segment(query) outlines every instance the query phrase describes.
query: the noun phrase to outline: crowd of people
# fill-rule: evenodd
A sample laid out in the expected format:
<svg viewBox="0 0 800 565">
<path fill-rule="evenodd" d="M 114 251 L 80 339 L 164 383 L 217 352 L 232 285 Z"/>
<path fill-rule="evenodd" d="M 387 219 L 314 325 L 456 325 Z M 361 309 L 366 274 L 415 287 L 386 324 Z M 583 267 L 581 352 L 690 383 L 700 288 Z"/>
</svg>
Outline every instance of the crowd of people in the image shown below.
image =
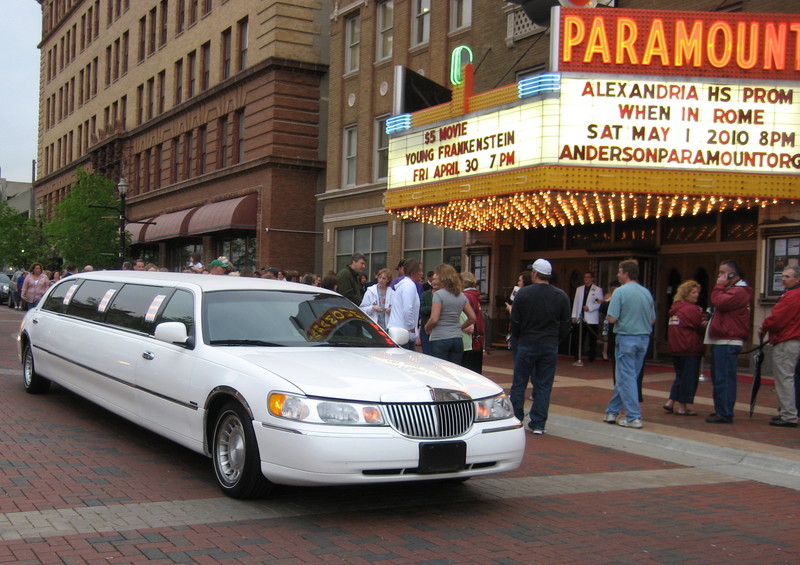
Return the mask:
<svg viewBox="0 0 800 565">
<path fill-rule="evenodd" d="M 544 434 L 560 344 L 571 332 L 576 341 L 575 356 L 579 361 L 586 348 L 590 363 L 600 354 L 611 361 L 614 390 L 602 421 L 634 429 L 643 428 L 641 411 L 644 365 L 656 318 L 652 293 L 639 284 L 639 264 L 633 259 L 620 262 L 616 278 L 606 293 L 595 282 L 594 273 L 586 271 L 572 301 L 558 288 L 552 285 L 552 264 L 540 258 L 521 273 L 506 305 L 510 320 L 509 343 L 514 360 L 514 374 L 509 398 L 519 420 L 524 420 L 525 391 L 530 381 L 533 389 L 529 428 L 536 435 Z M 469 272 L 459 273 L 446 262 L 429 271 L 423 281 L 423 266 L 414 258 L 399 261 L 396 277 L 387 267 L 377 271 L 371 281 L 365 276 L 366 256 L 356 252 L 341 270 L 320 275 L 268 267 L 259 270 L 235 269 L 226 256 L 212 260 L 206 269 L 198 256 L 192 253 L 183 271 L 187 273 L 257 277 L 303 283 L 340 292 L 383 328 L 400 327 L 409 331 L 410 340 L 404 347 L 459 364 L 480 373 L 482 369 L 486 323 L 480 305 L 480 294 L 475 276 Z M 668 341 L 676 375 L 663 411 L 680 416 L 698 416 L 692 407 L 700 375 L 700 363 L 710 345 L 714 411 L 704 419 L 711 424 L 732 424 L 737 394 L 738 357 L 751 332 L 750 307 L 753 292 L 735 261 L 722 261 L 705 312 L 697 303 L 703 289 L 695 280 L 684 281 L 678 288 L 668 312 Z M 773 351 L 778 412 L 769 425 L 797 428 L 800 397 L 797 374 L 800 352 L 800 266 L 788 266 L 781 275 L 785 291 L 757 332 L 762 341 L 768 336 Z M 52 283 L 78 272 L 75 264 L 58 271 L 46 271 L 40 263 L 33 263 L 28 270 L 16 270 L 9 286 L 8 307 L 25 310 L 35 306 Z M 169 271 L 140 259 L 122 264 L 124 270 Z M 89 264 L 82 268 L 83 272 L 95 270 Z"/>
<path fill-rule="evenodd" d="M 594 283 L 594 273 L 586 272 L 570 307 L 569 300 L 563 292 L 549 285 L 553 265 L 540 258 L 518 277 L 518 283 L 506 304 L 510 317 L 510 345 L 514 359 L 514 375 L 510 395 L 517 418 L 523 419 L 526 387 L 530 381 L 533 389 L 529 428 L 536 435 L 544 434 L 555 371 L 559 344 L 571 333 L 578 345 L 572 350 L 579 361 L 585 347 L 590 363 L 599 354 L 598 343 L 603 343 L 603 357 L 611 360 L 614 390 L 603 417 L 604 422 L 634 429 L 643 428 L 641 408 L 645 357 L 651 343 L 656 316 L 652 294 L 640 284 L 638 262 L 632 259 L 619 262 L 617 277 L 606 293 Z M 710 345 L 712 394 L 714 409 L 704 420 L 711 424 L 731 424 L 734 420 L 739 355 L 751 332 L 750 309 L 752 292 L 735 260 L 720 263 L 707 310 L 697 305 L 702 286 L 694 280 L 684 281 L 678 288 L 668 312 L 668 342 L 676 375 L 663 411 L 680 416 L 699 416 L 692 408 L 700 377 L 701 360 Z M 774 427 L 797 427 L 800 408 L 800 318 L 796 314 L 800 305 L 800 267 L 790 265 L 782 273 L 784 293 L 757 332 L 762 342 L 767 334 L 773 347 L 773 363 L 778 412 L 769 422 Z"/>
</svg>

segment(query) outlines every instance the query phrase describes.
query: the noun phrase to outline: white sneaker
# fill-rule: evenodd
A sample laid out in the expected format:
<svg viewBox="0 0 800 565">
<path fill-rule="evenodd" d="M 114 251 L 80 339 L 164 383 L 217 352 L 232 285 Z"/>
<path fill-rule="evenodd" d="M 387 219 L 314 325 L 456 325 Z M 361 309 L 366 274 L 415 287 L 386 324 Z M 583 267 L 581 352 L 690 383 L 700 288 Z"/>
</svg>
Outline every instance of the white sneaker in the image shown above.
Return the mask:
<svg viewBox="0 0 800 565">
<path fill-rule="evenodd" d="M 605 413 L 604 417 L 603 418 L 603 422 L 609 423 L 610 424 L 614 424 L 617 420 L 617 414 L 611 413 Z"/>
<path fill-rule="evenodd" d="M 643 426 L 641 419 L 628 420 L 625 418 L 620 418 L 617 422 L 619 426 L 637 429 L 641 429 Z"/>
</svg>

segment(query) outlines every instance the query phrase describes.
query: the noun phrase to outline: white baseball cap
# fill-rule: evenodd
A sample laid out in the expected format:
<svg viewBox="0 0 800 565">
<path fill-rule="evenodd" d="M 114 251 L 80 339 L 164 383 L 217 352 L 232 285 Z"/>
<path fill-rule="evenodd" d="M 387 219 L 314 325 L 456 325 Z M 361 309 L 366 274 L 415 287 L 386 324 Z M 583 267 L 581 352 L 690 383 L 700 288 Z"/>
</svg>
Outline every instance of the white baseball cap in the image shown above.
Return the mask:
<svg viewBox="0 0 800 565">
<path fill-rule="evenodd" d="M 552 266 L 550 262 L 544 259 L 540 258 L 535 261 L 529 268 L 535 271 L 540 274 L 548 276 L 552 274 Z"/>
</svg>

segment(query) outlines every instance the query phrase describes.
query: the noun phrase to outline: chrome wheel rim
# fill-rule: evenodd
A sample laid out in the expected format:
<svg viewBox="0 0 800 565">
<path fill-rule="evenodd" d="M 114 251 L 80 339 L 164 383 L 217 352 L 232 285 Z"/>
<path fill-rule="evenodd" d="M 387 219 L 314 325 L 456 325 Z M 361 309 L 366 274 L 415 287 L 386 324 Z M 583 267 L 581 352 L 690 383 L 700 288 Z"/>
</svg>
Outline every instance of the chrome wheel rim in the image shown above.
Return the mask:
<svg viewBox="0 0 800 565">
<path fill-rule="evenodd" d="M 217 437 L 217 444 L 216 448 L 218 469 L 225 482 L 231 485 L 236 483 L 242 476 L 244 469 L 246 453 L 246 445 L 243 426 L 239 418 L 233 415 L 228 415 L 221 421 Z"/>
<path fill-rule="evenodd" d="M 30 355 L 30 350 L 26 350 L 23 368 L 23 375 L 25 384 L 28 388 L 31 384 L 33 376 L 33 361 L 31 353 Z"/>
</svg>

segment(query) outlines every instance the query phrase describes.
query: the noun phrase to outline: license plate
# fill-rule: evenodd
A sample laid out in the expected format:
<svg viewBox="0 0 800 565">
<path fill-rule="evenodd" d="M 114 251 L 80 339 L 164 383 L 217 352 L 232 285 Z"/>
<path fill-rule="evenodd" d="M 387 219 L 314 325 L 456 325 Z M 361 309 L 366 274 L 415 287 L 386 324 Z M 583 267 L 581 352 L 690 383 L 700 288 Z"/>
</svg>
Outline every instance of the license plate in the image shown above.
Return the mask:
<svg viewBox="0 0 800 565">
<path fill-rule="evenodd" d="M 452 472 L 462 470 L 466 468 L 466 455 L 467 447 L 464 441 L 452 442 L 426 443 L 420 444 L 419 450 L 419 472 L 422 474 L 428 474 Z"/>
</svg>

